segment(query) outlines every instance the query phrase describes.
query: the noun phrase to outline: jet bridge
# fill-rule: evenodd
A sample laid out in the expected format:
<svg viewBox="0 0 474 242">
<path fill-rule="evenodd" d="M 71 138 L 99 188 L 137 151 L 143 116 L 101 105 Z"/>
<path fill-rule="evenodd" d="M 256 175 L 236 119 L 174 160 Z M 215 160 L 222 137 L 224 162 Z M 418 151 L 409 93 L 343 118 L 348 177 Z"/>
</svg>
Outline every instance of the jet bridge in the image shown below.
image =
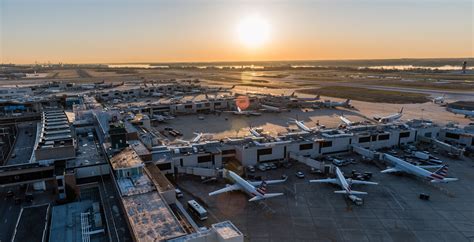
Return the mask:
<svg viewBox="0 0 474 242">
<path fill-rule="evenodd" d="M 461 156 L 463 153 L 463 149 L 458 148 L 449 144 L 439 140 L 435 138 L 431 138 L 422 136 L 420 136 L 417 138 L 421 141 L 429 143 L 434 145 L 438 148 L 450 153 L 451 153 L 455 156 Z"/>
<path fill-rule="evenodd" d="M 309 157 L 306 157 L 293 152 L 290 152 L 289 154 L 289 158 L 305 164 L 316 169 L 323 171 L 325 170 L 325 163 L 320 161 L 315 160 Z M 329 169 L 332 170 L 329 172 L 333 172 L 333 169 Z"/>
<path fill-rule="evenodd" d="M 380 159 L 380 153 L 373 151 L 370 150 L 356 145 L 353 145 L 351 146 L 353 151 L 354 152 L 360 155 L 368 158 L 372 160 L 376 159 Z"/>
</svg>

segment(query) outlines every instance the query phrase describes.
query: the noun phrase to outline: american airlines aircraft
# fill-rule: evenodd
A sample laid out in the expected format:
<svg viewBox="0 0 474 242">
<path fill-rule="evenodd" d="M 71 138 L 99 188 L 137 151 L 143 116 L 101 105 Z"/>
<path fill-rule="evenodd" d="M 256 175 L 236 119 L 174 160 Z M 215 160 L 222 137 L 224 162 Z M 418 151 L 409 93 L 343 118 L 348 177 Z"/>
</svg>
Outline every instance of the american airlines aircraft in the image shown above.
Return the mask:
<svg viewBox="0 0 474 242">
<path fill-rule="evenodd" d="M 334 193 L 350 195 L 363 195 L 367 194 L 367 192 L 355 191 L 351 189 L 351 185 L 356 184 L 372 185 L 376 185 L 379 183 L 373 182 L 350 179 L 351 178 L 346 179 L 343 174 L 337 166 L 336 169 L 336 178 L 331 178 L 314 180 L 310 180 L 310 183 L 330 183 L 335 184 L 340 186 L 343 190 L 335 191 Z"/>
<path fill-rule="evenodd" d="M 381 117 L 374 117 L 374 120 L 378 121 L 380 123 L 390 123 L 395 121 L 401 118 L 402 117 L 403 107 L 402 107 L 400 111 L 400 112 L 392 114 L 387 116 Z"/>
<path fill-rule="evenodd" d="M 351 107 L 350 101 L 352 100 L 348 99 L 346 101 L 340 102 L 333 102 L 329 100 L 324 101 L 323 104 L 324 106 L 328 108 L 343 107 Z"/>
<path fill-rule="evenodd" d="M 351 121 L 350 120 L 342 115 L 338 117 L 340 118 L 340 119 L 345 125 L 350 126 L 354 125 L 356 123 Z"/>
<path fill-rule="evenodd" d="M 448 109 L 448 110 L 455 114 L 459 114 L 463 115 L 467 118 L 474 118 L 474 111 L 459 109 L 455 109 L 452 108 Z"/>
<path fill-rule="evenodd" d="M 296 119 L 291 119 L 291 121 L 292 121 L 296 124 L 298 128 L 302 130 L 308 132 L 312 132 L 320 130 L 317 127 L 313 128 L 309 128 L 309 127 L 305 125 L 303 121 L 300 121 Z"/>
<path fill-rule="evenodd" d="M 234 184 L 210 193 L 209 192 L 209 196 L 217 195 L 218 194 L 233 191 L 239 190 L 248 193 L 252 198 L 248 200 L 251 202 L 270 198 L 278 196 L 285 195 L 282 193 L 266 193 L 266 186 L 270 184 L 274 184 L 281 183 L 286 181 L 286 179 L 279 180 L 259 181 L 248 181 L 244 179 L 235 173 L 229 170 L 224 170 L 224 177 L 230 179 Z"/>
<path fill-rule="evenodd" d="M 237 107 L 237 111 L 230 111 L 235 115 L 245 115 L 249 116 L 251 115 L 256 116 L 260 116 L 261 114 L 261 113 L 250 110 L 246 110 L 244 111 L 240 109 L 242 108 Z"/>
<path fill-rule="evenodd" d="M 194 132 L 195 136 L 196 135 L 193 139 L 189 141 L 178 139 L 176 140 L 180 142 L 187 143 L 188 145 L 192 144 L 196 144 L 199 143 L 199 142 L 205 134 L 206 135 L 210 135 L 205 133 L 200 132 L 198 133 L 199 132 Z"/>
<path fill-rule="evenodd" d="M 441 96 L 439 96 L 432 99 L 432 102 L 436 104 L 439 103 L 441 104 L 444 103 L 445 99 L 445 95 Z"/>
<path fill-rule="evenodd" d="M 445 183 L 459 180 L 456 178 L 446 178 L 448 170 L 448 165 L 440 166 L 418 166 L 414 165 L 396 157 L 392 156 L 388 154 L 384 154 L 384 159 L 391 163 L 393 166 L 380 172 L 385 173 L 403 172 L 427 179 L 433 183 Z M 428 171 L 427 168 L 440 168 L 434 172 Z"/>
<path fill-rule="evenodd" d="M 273 112 L 280 113 L 284 111 L 289 111 L 288 109 L 277 107 L 263 104 L 260 106 L 264 109 L 262 110 L 268 112 Z"/>
</svg>

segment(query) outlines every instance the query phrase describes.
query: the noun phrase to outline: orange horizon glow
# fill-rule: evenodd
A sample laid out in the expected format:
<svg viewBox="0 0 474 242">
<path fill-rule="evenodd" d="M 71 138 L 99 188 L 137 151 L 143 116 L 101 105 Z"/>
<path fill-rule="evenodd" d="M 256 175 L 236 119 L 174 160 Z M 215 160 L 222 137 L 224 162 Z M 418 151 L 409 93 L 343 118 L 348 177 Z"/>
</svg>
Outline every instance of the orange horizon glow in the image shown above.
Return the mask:
<svg viewBox="0 0 474 242">
<path fill-rule="evenodd" d="M 362 2 L 337 0 L 331 1 L 318 0 L 314 1 L 258 2 L 235 1 L 225 4 L 218 1 L 199 4 L 193 1 L 121 1 L 114 3 L 105 0 L 89 2 L 72 0 L 67 4 L 53 0 L 45 0 L 40 3 L 32 0 L 4 0 L 0 5 L 0 22 L 0 63 L 28 64 L 41 63 L 75 63 L 79 64 L 128 63 L 231 62 L 312 60 L 396 59 L 405 58 L 469 58 L 474 56 L 473 3 L 467 0 L 439 1 L 408 2 L 392 0 L 382 1 L 370 0 Z"/>
</svg>

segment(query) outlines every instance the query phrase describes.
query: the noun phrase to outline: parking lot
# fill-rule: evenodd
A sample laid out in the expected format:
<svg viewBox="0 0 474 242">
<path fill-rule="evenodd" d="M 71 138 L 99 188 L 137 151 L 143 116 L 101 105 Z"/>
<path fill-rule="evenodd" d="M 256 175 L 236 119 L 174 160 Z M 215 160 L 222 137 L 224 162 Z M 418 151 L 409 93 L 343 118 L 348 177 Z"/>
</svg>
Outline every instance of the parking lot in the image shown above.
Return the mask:
<svg viewBox="0 0 474 242">
<path fill-rule="evenodd" d="M 279 179 L 284 174 L 288 174 L 289 180 L 282 184 L 268 186 L 268 192 L 284 192 L 284 196 L 276 197 L 260 203 L 248 202 L 249 197 L 241 192 L 233 192 L 210 197 L 206 194 L 225 186 L 224 181 L 220 180 L 214 183 L 202 184 L 199 178 L 191 179 L 180 179 L 177 184 L 186 192 L 183 201 L 196 197 L 208 209 L 209 219 L 202 224 L 207 226 L 218 221 L 231 220 L 246 236 L 246 241 L 472 241 L 474 235 L 474 189 L 472 185 L 474 165 L 473 161 L 458 161 L 439 156 L 450 165 L 449 176 L 458 177 L 460 181 L 444 184 L 432 184 L 408 175 L 381 174 L 376 165 L 359 162 L 340 168 L 347 175 L 353 170 L 373 173 L 372 181 L 379 182 L 377 186 L 354 185 L 356 190 L 368 192 L 364 197 L 364 205 L 357 206 L 340 194 L 334 194 L 334 190 L 340 190 L 339 186 L 326 184 L 309 184 L 308 179 L 325 178 L 320 175 L 310 173 L 310 168 L 305 165 L 295 163 L 289 168 L 279 168 L 264 172 L 256 171 L 256 176 L 260 175 L 265 179 Z M 430 195 L 429 201 L 418 199 L 421 192 Z M 302 171 L 305 175 L 304 179 L 295 177 L 296 171 Z"/>
</svg>

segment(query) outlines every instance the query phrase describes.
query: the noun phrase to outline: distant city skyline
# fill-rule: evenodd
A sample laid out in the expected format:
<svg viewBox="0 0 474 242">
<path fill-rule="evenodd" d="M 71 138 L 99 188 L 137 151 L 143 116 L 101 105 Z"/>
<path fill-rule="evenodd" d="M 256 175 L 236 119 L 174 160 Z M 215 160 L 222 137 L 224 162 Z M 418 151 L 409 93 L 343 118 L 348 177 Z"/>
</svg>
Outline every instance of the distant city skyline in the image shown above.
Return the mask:
<svg viewBox="0 0 474 242">
<path fill-rule="evenodd" d="M 40 1 L 28 0 L 0 0 L 0 63 L 29 64 L 36 63 L 139 63 L 261 61 L 367 59 L 426 58 L 462 58 L 474 56 L 474 2 L 469 0 L 425 0 L 413 1 L 377 0 L 351 1 L 347 0 L 289 1 L 202 1 L 100 0 L 73 0 L 69 1 L 49 0 Z"/>
</svg>

